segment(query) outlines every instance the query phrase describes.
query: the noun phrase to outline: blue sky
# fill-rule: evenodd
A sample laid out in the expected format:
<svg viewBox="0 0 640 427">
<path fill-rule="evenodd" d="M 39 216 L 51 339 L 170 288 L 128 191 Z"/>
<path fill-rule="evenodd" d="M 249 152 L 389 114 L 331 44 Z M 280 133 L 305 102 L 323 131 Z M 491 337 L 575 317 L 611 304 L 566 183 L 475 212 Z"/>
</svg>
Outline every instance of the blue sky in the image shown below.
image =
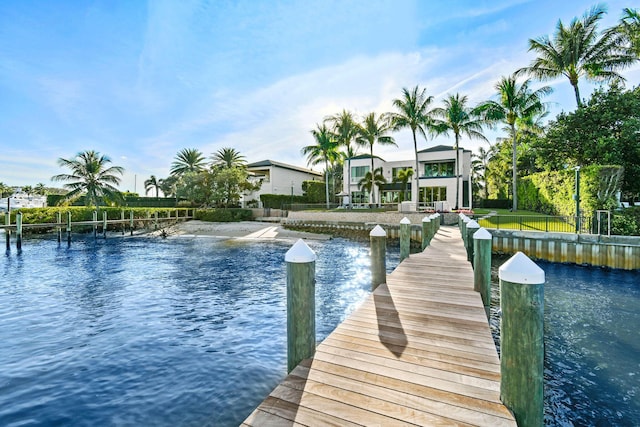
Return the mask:
<svg viewBox="0 0 640 427">
<path fill-rule="evenodd" d="M 326 116 L 348 109 L 360 115 L 393 110 L 391 104 L 404 87 L 422 86 L 440 102 L 448 94 L 461 92 L 474 104 L 493 96 L 495 81 L 530 63 L 534 54 L 527 52 L 527 39 L 553 33 L 558 18 L 568 22 L 595 4 L 587 1 L 515 0 L 470 1 L 278 0 L 86 1 L 5 0 L 0 3 L 0 182 L 10 185 L 52 184 L 49 177 L 64 172 L 55 161 L 89 149 L 100 151 L 126 170 L 120 189 L 144 193 L 142 182 L 151 175 L 166 177 L 175 154 L 182 148 L 198 148 L 207 156 L 223 147 L 234 147 L 251 162 L 270 159 L 306 167 L 306 160 L 300 153 L 301 147 L 314 143 L 309 131 Z M 546 100 L 553 103 L 553 113 L 575 109 L 574 95 L 567 80 L 546 82 L 556 90 Z M 397 132 L 398 148 L 378 148 L 375 153 L 390 161 L 414 157 L 409 132 Z M 638 7 L 630 1 L 610 1 L 601 28 L 617 22 L 624 7 Z M 628 87 L 640 84 L 640 65 L 624 71 Z M 419 149 L 453 142 L 445 136 L 419 143 Z M 594 86 L 582 80 L 581 93 L 586 98 Z M 477 149 L 483 142 L 462 140 L 464 148 Z M 490 130 L 487 135 L 493 143 L 500 132 Z"/>
</svg>

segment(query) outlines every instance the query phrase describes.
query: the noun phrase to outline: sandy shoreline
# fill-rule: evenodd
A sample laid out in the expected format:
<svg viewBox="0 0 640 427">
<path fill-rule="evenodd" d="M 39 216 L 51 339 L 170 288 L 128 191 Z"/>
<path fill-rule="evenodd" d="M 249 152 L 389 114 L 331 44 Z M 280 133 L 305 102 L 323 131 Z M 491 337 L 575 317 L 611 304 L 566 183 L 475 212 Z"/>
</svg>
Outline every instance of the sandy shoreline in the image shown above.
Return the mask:
<svg viewBox="0 0 640 427">
<path fill-rule="evenodd" d="M 191 220 L 173 225 L 164 229 L 166 236 L 193 237 L 203 236 L 221 238 L 251 240 L 292 240 L 303 239 L 326 240 L 330 239 L 331 235 L 295 231 L 284 229 L 281 224 L 265 222 L 249 221 L 222 223 L 208 222 L 196 220 Z M 162 234 L 162 231 L 157 231 L 152 234 Z"/>
</svg>

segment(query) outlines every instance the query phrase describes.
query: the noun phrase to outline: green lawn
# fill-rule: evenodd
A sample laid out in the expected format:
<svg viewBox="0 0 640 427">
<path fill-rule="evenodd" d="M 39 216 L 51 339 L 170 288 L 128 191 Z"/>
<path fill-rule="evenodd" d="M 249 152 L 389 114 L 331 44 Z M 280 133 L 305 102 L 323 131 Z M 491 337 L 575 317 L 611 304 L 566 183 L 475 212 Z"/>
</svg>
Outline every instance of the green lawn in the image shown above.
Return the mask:
<svg viewBox="0 0 640 427">
<path fill-rule="evenodd" d="M 575 223 L 573 217 L 550 216 L 533 212 L 525 211 L 518 211 L 514 214 L 507 210 L 505 214 L 501 213 L 487 218 L 477 220 L 481 227 L 490 228 L 531 231 L 569 232 L 575 232 Z"/>
</svg>

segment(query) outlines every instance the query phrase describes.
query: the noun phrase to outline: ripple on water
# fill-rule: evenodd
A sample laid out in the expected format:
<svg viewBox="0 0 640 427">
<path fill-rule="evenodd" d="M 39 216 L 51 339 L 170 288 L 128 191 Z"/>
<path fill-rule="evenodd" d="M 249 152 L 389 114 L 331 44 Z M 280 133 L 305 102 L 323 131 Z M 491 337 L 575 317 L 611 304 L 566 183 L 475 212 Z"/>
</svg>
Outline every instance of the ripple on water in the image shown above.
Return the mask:
<svg viewBox="0 0 640 427">
<path fill-rule="evenodd" d="M 49 240 L 26 240 L 21 255 L 9 253 L 0 262 L 3 279 L 0 289 L 0 407 L 0 425 L 183 425 L 238 425 L 286 374 L 286 285 L 284 255 L 292 243 L 178 238 L 162 240 L 145 238 L 75 239 L 70 249 Z M 308 243 L 318 255 L 316 295 L 318 341 L 324 338 L 369 292 L 368 246 L 341 239 Z M 398 248 L 389 247 L 388 267 L 397 264 Z"/>
</svg>

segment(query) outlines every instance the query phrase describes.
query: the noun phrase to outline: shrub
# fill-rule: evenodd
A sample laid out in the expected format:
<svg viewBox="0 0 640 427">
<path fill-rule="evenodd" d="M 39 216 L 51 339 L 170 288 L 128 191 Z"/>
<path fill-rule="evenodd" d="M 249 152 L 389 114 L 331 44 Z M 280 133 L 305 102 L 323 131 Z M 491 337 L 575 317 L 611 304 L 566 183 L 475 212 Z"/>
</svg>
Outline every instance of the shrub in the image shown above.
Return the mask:
<svg viewBox="0 0 640 427">
<path fill-rule="evenodd" d="M 195 211 L 194 218 L 200 220 L 210 222 L 232 222 L 247 221 L 252 219 L 252 211 L 248 209 L 199 209 Z"/>
<path fill-rule="evenodd" d="M 640 235 L 640 207 L 630 207 L 632 208 L 627 208 L 615 214 L 612 219 L 612 233 L 618 235 Z"/>
</svg>

